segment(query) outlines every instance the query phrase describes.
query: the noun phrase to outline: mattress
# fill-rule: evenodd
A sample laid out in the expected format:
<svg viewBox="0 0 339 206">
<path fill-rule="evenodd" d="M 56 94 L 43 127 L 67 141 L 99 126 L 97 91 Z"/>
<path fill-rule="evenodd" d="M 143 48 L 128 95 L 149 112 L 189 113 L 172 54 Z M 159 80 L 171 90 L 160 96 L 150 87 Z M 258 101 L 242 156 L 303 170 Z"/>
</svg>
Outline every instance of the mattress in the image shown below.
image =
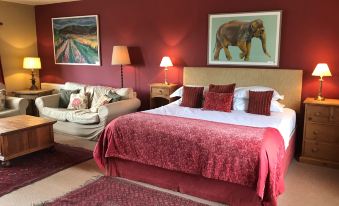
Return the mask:
<svg viewBox="0 0 339 206">
<path fill-rule="evenodd" d="M 233 110 L 229 113 L 225 112 L 204 110 L 200 108 L 196 108 L 182 107 L 180 105 L 181 99 L 161 107 L 145 111 L 144 112 L 155 114 L 166 115 L 181 117 L 211 121 L 239 125 L 264 128 L 262 127 L 269 127 L 277 129 L 283 137 L 285 149 L 287 149 L 292 135 L 295 129 L 296 121 L 296 114 L 294 110 L 288 108 L 284 108 L 282 112 L 271 112 L 271 116 L 259 115 L 247 113 L 246 111 L 235 111 Z"/>
</svg>

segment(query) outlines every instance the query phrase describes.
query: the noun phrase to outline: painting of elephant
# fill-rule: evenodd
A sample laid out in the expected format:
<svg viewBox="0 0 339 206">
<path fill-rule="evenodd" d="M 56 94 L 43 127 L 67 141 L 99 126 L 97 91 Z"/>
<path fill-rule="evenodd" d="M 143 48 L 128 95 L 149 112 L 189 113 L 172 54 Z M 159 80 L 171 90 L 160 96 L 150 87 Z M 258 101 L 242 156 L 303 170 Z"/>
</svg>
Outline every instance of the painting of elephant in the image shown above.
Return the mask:
<svg viewBox="0 0 339 206">
<path fill-rule="evenodd" d="M 232 21 L 226 23 L 220 26 L 216 34 L 216 41 L 214 55 L 214 60 L 219 60 L 219 54 L 221 49 L 224 49 L 225 54 L 227 59 L 231 61 L 232 57 L 228 48 L 230 46 L 238 46 L 241 51 L 240 55 L 240 59 L 244 59 L 245 61 L 249 61 L 249 59 L 251 48 L 251 42 L 253 37 L 261 39 L 263 52 L 269 57 L 271 57 L 267 51 L 266 46 L 266 33 L 264 27 L 263 21 L 261 19 L 257 19 L 250 22 Z"/>
<path fill-rule="evenodd" d="M 267 65 L 278 66 L 279 57 L 278 59 L 280 40 L 280 19 L 281 11 L 276 12 L 265 12 L 236 14 L 210 15 L 209 28 L 209 64 L 226 64 L 255 65 Z"/>
</svg>

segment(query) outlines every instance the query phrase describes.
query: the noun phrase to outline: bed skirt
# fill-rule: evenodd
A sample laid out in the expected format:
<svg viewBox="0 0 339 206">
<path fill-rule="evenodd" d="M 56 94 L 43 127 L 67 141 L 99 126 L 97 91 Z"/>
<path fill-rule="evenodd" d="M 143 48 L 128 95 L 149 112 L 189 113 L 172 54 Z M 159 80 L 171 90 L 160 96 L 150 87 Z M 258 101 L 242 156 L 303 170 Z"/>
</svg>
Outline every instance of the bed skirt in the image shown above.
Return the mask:
<svg viewBox="0 0 339 206">
<path fill-rule="evenodd" d="M 226 204 L 233 206 L 250 206 L 263 205 L 261 199 L 257 196 L 255 188 L 254 189 L 237 184 L 205 178 L 201 176 L 188 174 L 184 173 L 165 169 L 153 166 L 150 166 L 135 162 L 116 158 L 108 158 L 108 169 L 106 175 L 122 177 L 128 179 L 142 182 L 154 185 L 159 187 L 168 189 L 209 200 Z M 283 160 L 283 165 L 285 176 L 295 153 L 296 132 L 294 131 L 291 138 Z"/>
</svg>

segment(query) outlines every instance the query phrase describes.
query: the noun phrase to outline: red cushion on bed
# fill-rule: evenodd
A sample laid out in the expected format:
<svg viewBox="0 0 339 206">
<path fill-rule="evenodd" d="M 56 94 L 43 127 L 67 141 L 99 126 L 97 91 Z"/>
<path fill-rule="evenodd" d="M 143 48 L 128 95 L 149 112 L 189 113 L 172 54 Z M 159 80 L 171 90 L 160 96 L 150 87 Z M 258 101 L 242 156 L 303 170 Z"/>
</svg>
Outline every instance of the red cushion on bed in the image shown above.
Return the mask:
<svg viewBox="0 0 339 206">
<path fill-rule="evenodd" d="M 213 110 L 227 112 L 231 112 L 232 103 L 233 97 L 233 93 L 221 93 L 211 92 L 207 92 L 205 95 L 205 99 L 203 109 L 208 110 Z"/>
<path fill-rule="evenodd" d="M 249 98 L 248 109 L 248 113 L 264 115 L 270 116 L 270 108 L 273 95 L 273 91 L 255 92 L 257 91 L 249 91 Z"/>
<path fill-rule="evenodd" d="M 209 87 L 209 92 L 224 93 L 234 93 L 235 87 L 236 84 L 234 82 L 233 84 L 223 85 L 218 85 L 210 84 Z"/>
<path fill-rule="evenodd" d="M 181 106 L 195 108 L 201 108 L 203 96 L 204 87 L 190 87 L 184 86 L 183 90 L 182 103 L 179 105 Z"/>
</svg>

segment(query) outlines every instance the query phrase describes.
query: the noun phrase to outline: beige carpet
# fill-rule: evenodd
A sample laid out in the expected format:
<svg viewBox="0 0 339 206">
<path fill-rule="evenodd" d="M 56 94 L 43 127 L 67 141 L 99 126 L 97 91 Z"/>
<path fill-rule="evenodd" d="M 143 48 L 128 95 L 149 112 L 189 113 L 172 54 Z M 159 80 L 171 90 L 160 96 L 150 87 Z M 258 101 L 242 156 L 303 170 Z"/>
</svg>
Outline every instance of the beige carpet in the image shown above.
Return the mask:
<svg viewBox="0 0 339 206">
<path fill-rule="evenodd" d="M 339 170 L 332 169 L 305 164 L 294 161 L 289 169 L 286 179 L 286 191 L 278 200 L 280 206 L 320 206 L 334 206 L 339 205 Z M 102 174 L 97 168 L 93 160 L 90 160 L 62 171 L 44 179 L 0 197 L 0 206 L 32 205 L 53 199 L 77 188 L 93 178 Z M 93 149 L 95 143 L 75 137 L 58 134 L 55 135 L 56 142 L 83 147 L 89 149 Z M 186 195 L 141 183 L 138 183 L 145 186 L 180 196 L 210 205 L 222 205 L 217 203 L 212 202 Z"/>
</svg>

